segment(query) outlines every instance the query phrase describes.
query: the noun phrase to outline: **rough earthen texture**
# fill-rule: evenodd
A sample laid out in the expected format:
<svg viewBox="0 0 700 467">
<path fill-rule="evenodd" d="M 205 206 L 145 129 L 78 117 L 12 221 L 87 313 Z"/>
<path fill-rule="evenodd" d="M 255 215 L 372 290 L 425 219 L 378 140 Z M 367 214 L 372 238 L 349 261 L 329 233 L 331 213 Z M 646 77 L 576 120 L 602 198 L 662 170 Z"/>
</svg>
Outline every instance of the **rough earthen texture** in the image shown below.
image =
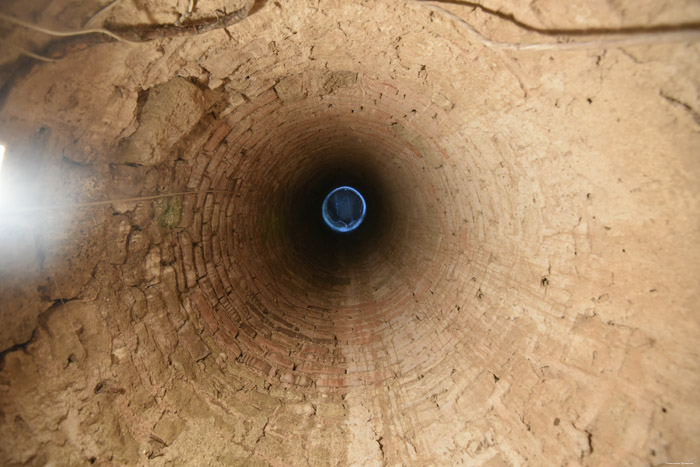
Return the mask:
<svg viewBox="0 0 700 467">
<path fill-rule="evenodd" d="M 413 2 L 329 2 L 265 2 L 247 20 L 225 30 L 140 44 L 108 43 L 77 51 L 55 64 L 35 64 L 8 81 L 0 122 L 0 137 L 8 147 L 2 182 L 16 181 L 17 205 L 56 205 L 186 192 L 194 194 L 76 208 L 55 207 L 4 214 L 0 230 L 0 439 L 2 465 L 656 465 L 668 462 L 700 462 L 699 335 L 700 271 L 699 44 L 659 45 L 584 51 L 500 52 L 487 49 L 454 22 Z M 298 234 L 305 230 L 292 215 L 307 181 L 341 165 L 368 172 L 383 198 L 383 228 L 354 255 L 323 256 Z M 540 28 L 645 26 L 700 19 L 697 2 L 571 2 L 537 1 L 487 4 Z M 180 21 L 188 1 L 120 3 L 103 18 L 118 25 Z M 14 14 L 45 24 L 78 26 L 101 6 L 90 2 L 53 2 L 45 12 L 16 1 Z M 534 39 L 507 21 L 468 7 L 447 6 L 496 40 Z M 199 1 L 195 17 L 237 10 L 242 3 Z"/>
</svg>

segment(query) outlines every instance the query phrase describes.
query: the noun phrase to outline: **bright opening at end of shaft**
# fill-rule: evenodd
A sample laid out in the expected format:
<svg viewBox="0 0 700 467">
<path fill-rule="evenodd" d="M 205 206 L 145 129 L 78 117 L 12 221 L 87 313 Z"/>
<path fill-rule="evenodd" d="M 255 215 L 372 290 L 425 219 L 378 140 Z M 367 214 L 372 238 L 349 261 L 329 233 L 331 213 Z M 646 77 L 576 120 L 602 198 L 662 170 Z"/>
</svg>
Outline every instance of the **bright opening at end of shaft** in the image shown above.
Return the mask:
<svg viewBox="0 0 700 467">
<path fill-rule="evenodd" d="M 354 188 L 347 186 L 341 186 L 331 191 L 326 197 L 323 202 L 322 209 L 322 214 L 324 221 L 329 228 L 334 231 L 343 233 L 352 231 L 358 228 L 362 223 L 366 214 L 366 202 L 360 193 Z"/>
</svg>

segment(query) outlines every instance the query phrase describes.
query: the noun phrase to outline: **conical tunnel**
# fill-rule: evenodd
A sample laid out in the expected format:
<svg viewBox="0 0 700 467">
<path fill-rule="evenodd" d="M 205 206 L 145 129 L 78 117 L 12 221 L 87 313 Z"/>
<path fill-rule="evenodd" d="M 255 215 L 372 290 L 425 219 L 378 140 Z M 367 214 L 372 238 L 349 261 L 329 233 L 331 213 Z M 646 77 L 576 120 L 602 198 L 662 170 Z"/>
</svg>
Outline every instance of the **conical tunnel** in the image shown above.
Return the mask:
<svg viewBox="0 0 700 467">
<path fill-rule="evenodd" d="M 700 316 L 700 116 L 700 5 L 696 2 L 458 2 L 173 0 L 7 1 L 0 9 L 0 141 L 5 149 L 0 171 L 0 465 L 230 465 L 253 466 L 652 465 L 700 461 Z M 350 187 L 328 214 L 345 227 L 363 216 L 348 232 L 333 231 L 324 201 L 338 187 Z"/>
</svg>

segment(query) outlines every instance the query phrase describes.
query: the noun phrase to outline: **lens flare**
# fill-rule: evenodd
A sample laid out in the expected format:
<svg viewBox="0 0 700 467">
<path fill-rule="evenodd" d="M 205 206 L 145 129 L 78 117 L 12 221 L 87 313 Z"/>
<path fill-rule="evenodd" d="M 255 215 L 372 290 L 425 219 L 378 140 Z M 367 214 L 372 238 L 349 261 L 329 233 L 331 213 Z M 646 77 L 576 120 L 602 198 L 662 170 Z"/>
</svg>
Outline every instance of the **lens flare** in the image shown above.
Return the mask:
<svg viewBox="0 0 700 467">
<path fill-rule="evenodd" d="M 7 183 L 3 183 L 3 179 L 2 170 L 5 152 L 5 145 L 0 144 L 0 208 L 5 202 L 7 186 Z"/>
</svg>

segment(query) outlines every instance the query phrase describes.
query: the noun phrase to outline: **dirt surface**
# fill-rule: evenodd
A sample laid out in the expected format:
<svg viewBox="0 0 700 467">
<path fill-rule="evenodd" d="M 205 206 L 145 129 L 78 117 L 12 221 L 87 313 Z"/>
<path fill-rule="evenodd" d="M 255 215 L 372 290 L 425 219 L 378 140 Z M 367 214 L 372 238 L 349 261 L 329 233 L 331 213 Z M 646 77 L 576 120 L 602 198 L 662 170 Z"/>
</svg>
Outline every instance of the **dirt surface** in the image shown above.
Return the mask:
<svg viewBox="0 0 700 467">
<path fill-rule="evenodd" d="M 657 465 L 669 462 L 699 462 L 700 262 L 700 115 L 700 45 L 696 42 L 566 50 L 514 51 L 492 49 L 451 17 L 417 2 L 329 2 L 257 2 L 246 19 L 223 30 L 142 42 L 86 42 L 55 63 L 36 62 L 2 48 L 0 139 L 7 147 L 0 183 L 11 196 L 0 201 L 0 436 L 1 465 Z M 330 268 L 307 250 L 292 248 L 291 193 L 312 176 L 349 160 L 373 175 L 386 194 L 387 226 L 364 256 L 344 259 L 344 270 Z M 578 41 L 588 28 L 632 28 L 700 22 L 698 2 L 602 1 L 560 4 L 553 1 L 441 5 L 493 40 L 537 42 L 564 40 L 521 28 L 579 31 Z M 247 2 L 211 1 L 159 1 L 123 1 L 93 20 L 95 25 L 180 25 L 249 7 Z M 49 28 L 78 29 L 104 4 L 57 1 L 6 3 L 3 12 Z M 3 38 L 38 53 L 57 45 L 41 36 L 3 24 Z"/>
</svg>

